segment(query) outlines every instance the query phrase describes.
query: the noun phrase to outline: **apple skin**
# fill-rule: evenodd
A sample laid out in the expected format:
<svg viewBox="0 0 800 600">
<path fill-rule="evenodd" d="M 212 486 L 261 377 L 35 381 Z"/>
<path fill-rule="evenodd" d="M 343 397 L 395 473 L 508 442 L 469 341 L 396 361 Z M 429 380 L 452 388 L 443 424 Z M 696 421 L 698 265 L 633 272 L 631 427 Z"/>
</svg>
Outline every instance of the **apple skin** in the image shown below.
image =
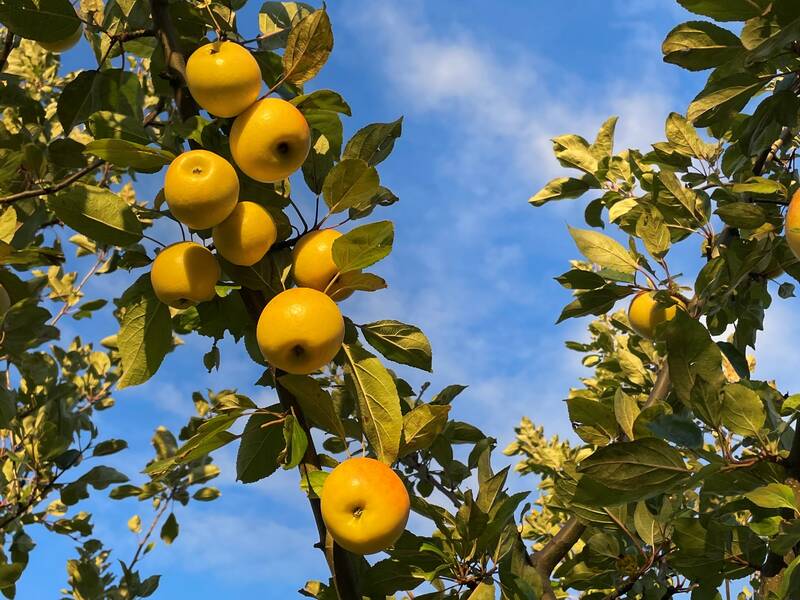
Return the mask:
<svg viewBox="0 0 800 600">
<path fill-rule="evenodd" d="M 248 177 L 263 183 L 274 183 L 283 180 L 300 168 L 308 155 L 311 145 L 311 132 L 305 117 L 294 105 L 281 99 L 268 97 L 258 101 L 235 119 L 230 135 L 230 146 L 232 155 L 237 165 Z"/>
</svg>

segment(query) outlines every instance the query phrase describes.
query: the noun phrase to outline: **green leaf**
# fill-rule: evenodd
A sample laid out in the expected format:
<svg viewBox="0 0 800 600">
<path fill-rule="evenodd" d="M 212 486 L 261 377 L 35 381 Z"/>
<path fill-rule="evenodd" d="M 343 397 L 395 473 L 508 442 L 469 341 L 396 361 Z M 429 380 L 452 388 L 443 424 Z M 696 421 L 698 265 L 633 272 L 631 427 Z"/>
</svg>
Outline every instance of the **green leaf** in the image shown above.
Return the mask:
<svg viewBox="0 0 800 600">
<path fill-rule="evenodd" d="M 92 454 L 94 457 L 110 455 L 118 452 L 127 448 L 128 446 L 127 441 L 120 439 L 111 439 L 98 443 L 94 448 Z"/>
<path fill-rule="evenodd" d="M 121 246 L 128 246 L 136 243 L 142 239 L 142 225 L 129 205 L 120 197 L 107 189 L 77 183 L 64 190 L 48 198 L 48 207 L 55 212 L 56 216 L 71 228 L 102 244 Z"/>
<path fill-rule="evenodd" d="M 4 563 L 0 565 L 0 589 L 5 590 L 14 585 L 15 583 L 20 577 L 25 567 L 25 565 L 21 563 Z"/>
<path fill-rule="evenodd" d="M 757 436 L 760 430 L 764 425 L 766 418 L 766 411 L 760 396 L 752 390 L 739 383 L 733 383 L 725 386 L 722 393 L 722 409 L 721 413 L 722 423 L 735 434 Z"/>
<path fill-rule="evenodd" d="M 593 177 L 598 168 L 598 159 L 591 153 L 589 143 L 583 138 L 579 136 L 571 134 L 557 137 L 552 140 L 554 153 L 560 164 L 565 167 L 578 169 Z"/>
<path fill-rule="evenodd" d="M 555 278 L 562 286 L 568 289 L 581 290 L 587 290 L 601 288 L 606 282 L 602 277 L 593 271 L 582 269 L 573 269 L 566 272 L 560 276 Z"/>
<path fill-rule="evenodd" d="M 643 242 L 648 252 L 655 258 L 663 258 L 669 250 L 671 243 L 671 238 L 669 230 L 665 223 L 664 219 L 660 212 L 655 209 L 650 210 L 644 210 L 637 221 L 635 230 L 636 234 Z"/>
<path fill-rule="evenodd" d="M 195 492 L 192 497 L 195 500 L 204 502 L 208 501 L 212 501 L 219 497 L 220 493 L 219 489 L 212 487 L 203 487 Z"/>
<path fill-rule="evenodd" d="M 589 260 L 602 267 L 625 273 L 633 273 L 636 269 L 637 265 L 636 261 L 622 245 L 612 238 L 601 233 L 589 230 L 585 230 L 569 227 L 569 231 L 581 253 Z"/>
<path fill-rule="evenodd" d="M 118 344 L 122 365 L 122 376 L 117 384 L 120 389 L 145 382 L 157 371 L 167 353 L 172 347 L 172 328 L 169 308 L 158 300 L 153 291 L 149 275 L 145 274 L 128 290 L 135 289 L 136 293 L 123 296 L 125 312 L 122 316 L 118 338 Z"/>
<path fill-rule="evenodd" d="M 728 225 L 732 227 L 747 229 L 756 229 L 765 223 L 767 219 L 766 213 L 762 207 L 753 203 L 737 202 L 733 202 L 728 204 L 718 206 L 714 212 Z"/>
<path fill-rule="evenodd" d="M 800 569 L 797 568 L 800 566 L 800 556 L 793 558 L 788 567 L 780 574 L 780 580 L 777 592 L 777 600 L 792 600 L 793 596 L 800 587 Z"/>
<path fill-rule="evenodd" d="M 662 414 L 646 424 L 646 427 L 654 434 L 677 445 L 689 448 L 696 449 L 702 448 L 703 442 L 703 433 L 690 417 L 682 414 Z"/>
<path fill-rule="evenodd" d="M 697 192 L 686 187 L 677 177 L 674 172 L 664 169 L 659 172 L 659 180 L 664 186 L 670 194 L 672 194 L 691 215 L 696 216 L 698 199 Z"/>
<path fill-rule="evenodd" d="M 300 85 L 315 77 L 327 61 L 333 47 L 333 36 L 330 21 L 326 10 L 322 9 L 309 14 L 293 27 L 289 34 L 282 60 L 283 68 L 283 76 L 286 83 Z"/>
<path fill-rule="evenodd" d="M 141 122 L 144 99 L 144 92 L 136 74 L 122 69 L 108 69 L 101 71 L 83 71 L 65 86 L 58 100 L 57 113 L 64 130 L 68 132 L 75 126 L 88 120 L 97 111 L 108 111 L 133 117 Z"/>
<path fill-rule="evenodd" d="M 171 545 L 178 536 L 179 532 L 179 525 L 174 513 L 170 513 L 163 525 L 160 532 L 160 537 L 167 545 Z"/>
<path fill-rule="evenodd" d="M 243 431 L 236 461 L 237 480 L 246 483 L 252 483 L 268 476 L 275 472 L 278 466 L 279 455 L 285 447 L 285 442 L 282 423 L 273 415 L 262 413 L 255 413 L 248 420 Z"/>
<path fill-rule="evenodd" d="M 392 221 L 379 221 L 354 228 L 334 241 L 332 247 L 332 256 L 341 274 L 366 268 L 388 256 L 391 251 L 394 237 L 394 229 Z"/>
<path fill-rule="evenodd" d="M 731 190 L 736 193 L 761 195 L 762 196 L 777 196 L 784 198 L 788 196 L 788 190 L 779 181 L 768 179 L 761 177 L 751 177 L 746 182 L 740 183 L 735 183 L 731 186 Z"/>
<path fill-rule="evenodd" d="M 451 404 L 453 400 L 467 388 L 467 386 L 456 384 L 452 384 L 447 386 L 437 394 L 433 398 L 430 403 L 433 404 Z"/>
<path fill-rule="evenodd" d="M 645 502 L 640 501 L 636 505 L 634 512 L 634 524 L 636 531 L 645 543 L 653 547 L 658 539 L 660 541 L 661 535 L 659 524 L 650 512 Z"/>
<path fill-rule="evenodd" d="M 800 17 L 789 24 L 781 28 L 778 32 L 767 39 L 747 53 L 745 63 L 748 67 L 773 58 L 777 55 L 790 48 L 792 43 L 796 41 L 800 35 Z"/>
<path fill-rule="evenodd" d="M 380 183 L 378 174 L 376 169 L 360 159 L 346 158 L 337 164 L 330 170 L 325 178 L 322 190 L 323 197 L 331 213 L 333 214 L 368 203 L 379 190 Z"/>
<path fill-rule="evenodd" d="M 637 499 L 644 499 L 667 490 L 690 475 L 690 471 L 686 468 L 681 454 L 664 441 L 654 438 L 644 438 L 634 441 L 614 443 L 599 449 L 580 463 L 579 471 L 593 480 L 611 489 L 626 491 L 635 491 Z"/>
<path fill-rule="evenodd" d="M 535 206 L 541 206 L 552 200 L 560 200 L 580 197 L 592 187 L 587 180 L 568 177 L 560 177 L 550 181 L 538 192 L 529 199 L 529 202 Z"/>
<path fill-rule="evenodd" d="M 308 493 L 310 486 L 310 491 L 314 493 L 317 497 L 321 497 L 325 481 L 329 475 L 329 473 L 324 471 L 319 470 L 317 471 L 308 471 L 305 477 L 302 478 L 300 484 L 302 489 Z"/>
<path fill-rule="evenodd" d="M 781 508 L 788 508 L 794 511 L 798 511 L 798 508 L 793 490 L 788 485 L 777 483 L 771 483 L 743 494 L 743 496 L 758 506 L 764 508 L 774 509 Z"/>
<path fill-rule="evenodd" d="M 724 380 L 722 369 L 722 356 L 718 346 L 714 342 L 706 328 L 696 320 L 686 315 L 684 311 L 678 311 L 675 317 L 666 324 L 666 339 L 669 370 L 676 395 L 685 404 L 696 409 L 703 408 L 706 412 L 705 416 L 708 423 L 713 425 L 718 423 L 715 418 L 708 420 L 714 407 L 704 404 L 699 407 L 692 403 L 692 390 L 698 383 L 705 382 L 715 390 L 720 388 Z"/>
<path fill-rule="evenodd" d="M 605 313 L 609 311 L 619 299 L 626 297 L 633 293 L 630 288 L 607 284 L 601 288 L 592 290 L 582 291 L 576 295 L 575 299 L 563 309 L 557 322 L 559 323 L 569 318 L 573 318 L 592 314 L 597 315 Z"/>
<path fill-rule="evenodd" d="M 490 580 L 481 582 L 472 592 L 468 597 L 468 600 L 494 600 L 496 596 L 494 581 Z"/>
<path fill-rule="evenodd" d="M 308 445 L 308 437 L 296 418 L 292 415 L 287 415 L 283 425 L 283 432 L 286 450 L 283 467 L 287 470 L 297 467 L 303 459 Z"/>
<path fill-rule="evenodd" d="M 606 158 L 611 158 L 613 153 L 613 145 L 616 126 L 618 121 L 618 117 L 614 116 L 606 120 L 601 127 L 596 137 L 595 141 L 589 148 L 590 154 L 600 161 Z"/>
<path fill-rule="evenodd" d="M 690 21 L 677 26 L 668 34 L 662 45 L 662 50 L 665 62 L 676 64 L 692 71 L 697 71 L 719 66 L 735 58 L 744 48 L 739 38 L 728 30 L 709 22 L 701 21 Z"/>
<path fill-rule="evenodd" d="M 324 389 L 316 379 L 308 376 L 287 374 L 280 377 L 279 381 L 296 399 L 305 418 L 309 420 L 312 424 L 328 432 L 338 436 L 342 441 L 346 441 L 346 434 L 341 420 L 337 412 L 330 394 Z"/>
<path fill-rule="evenodd" d="M 403 118 L 401 117 L 394 122 L 370 124 L 356 132 L 346 145 L 343 155 L 344 159 L 352 158 L 363 160 L 373 167 L 386 159 L 393 149 L 396 139 L 401 136 Z"/>
<path fill-rule="evenodd" d="M 71 37 L 79 27 L 81 23 L 69 0 L 0 0 L 0 21 L 18 36 L 42 42 L 54 42 L 63 40 Z"/>
<path fill-rule="evenodd" d="M 639 406 L 633 397 L 623 392 L 621 388 L 618 388 L 614 397 L 614 411 L 617 422 L 624 433 L 630 440 L 634 439 L 633 425 L 640 412 Z"/>
<path fill-rule="evenodd" d="M 343 348 L 346 360 L 345 369 L 347 383 L 358 402 L 358 410 L 363 431 L 378 459 L 391 465 L 397 458 L 402 434 L 402 418 L 399 397 L 392 376 L 376 357 L 357 344 L 344 344 Z"/>
<path fill-rule="evenodd" d="M 361 271 L 349 271 L 338 276 L 329 293 L 334 300 L 344 299 L 346 294 L 356 291 L 363 291 L 372 292 L 387 288 L 386 280 L 372 273 L 365 273 Z"/>
<path fill-rule="evenodd" d="M 665 126 L 665 131 L 667 138 L 674 149 L 686 156 L 701 158 L 709 160 L 716 154 L 717 150 L 714 144 L 707 143 L 702 140 L 693 125 L 684 117 L 677 113 L 673 112 L 668 117 Z"/>
<path fill-rule="evenodd" d="M 401 457 L 417 451 L 429 448 L 435 439 L 445 428 L 451 406 L 446 404 L 440 405 L 423 404 L 416 407 L 403 416 L 403 439 L 401 444 L 399 456 Z"/>
<path fill-rule="evenodd" d="M 741 110 L 753 96 L 761 90 L 768 80 L 749 73 L 738 73 L 727 77 L 711 81 L 693 100 L 690 104 L 687 113 L 687 118 L 698 126 L 705 126 L 711 124 L 720 115 Z"/>
<path fill-rule="evenodd" d="M 259 29 L 263 37 L 260 41 L 260 46 L 272 49 L 285 47 L 289 31 L 305 17 L 314 11 L 314 7 L 304 2 L 268 1 L 263 4 L 259 12 Z"/>
<path fill-rule="evenodd" d="M 678 0 L 678 3 L 688 11 L 711 18 L 718 21 L 744 21 L 751 18 L 759 16 L 764 10 L 763 6 L 759 6 L 760 2 L 753 0 L 725 0 L 723 3 L 718 0 Z"/>
<path fill-rule="evenodd" d="M 142 173 L 156 173 L 164 166 L 168 165 L 176 156 L 170 152 L 120 139 L 99 139 L 91 142 L 86 146 L 85 153 L 97 156 L 118 167 L 125 168 L 131 168 Z"/>
<path fill-rule="evenodd" d="M 360 326 L 367 342 L 377 350 L 386 358 L 395 362 L 428 371 L 432 371 L 432 353 L 429 341 L 425 335 L 419 328 L 394 320 L 382 320 Z"/>
</svg>

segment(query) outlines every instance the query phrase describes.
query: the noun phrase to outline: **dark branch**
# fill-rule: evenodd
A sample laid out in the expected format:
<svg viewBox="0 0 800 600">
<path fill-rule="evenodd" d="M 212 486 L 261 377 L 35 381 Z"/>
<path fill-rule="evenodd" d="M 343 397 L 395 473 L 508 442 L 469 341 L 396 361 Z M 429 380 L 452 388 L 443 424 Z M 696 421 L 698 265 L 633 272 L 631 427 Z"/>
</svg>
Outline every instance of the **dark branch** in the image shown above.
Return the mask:
<svg viewBox="0 0 800 600">
<path fill-rule="evenodd" d="M 7 28 L 3 42 L 2 51 L 0 51 L 0 73 L 4 70 L 7 63 L 8 58 L 13 48 L 14 40 L 15 36 L 13 32 Z"/>
<path fill-rule="evenodd" d="M 36 189 L 23 191 L 0 198 L 0 204 L 6 204 L 29 198 L 33 198 L 44 195 L 52 194 L 62 190 L 83 177 L 90 174 L 105 164 L 105 160 L 96 160 L 94 162 L 57 183 Z"/>
</svg>

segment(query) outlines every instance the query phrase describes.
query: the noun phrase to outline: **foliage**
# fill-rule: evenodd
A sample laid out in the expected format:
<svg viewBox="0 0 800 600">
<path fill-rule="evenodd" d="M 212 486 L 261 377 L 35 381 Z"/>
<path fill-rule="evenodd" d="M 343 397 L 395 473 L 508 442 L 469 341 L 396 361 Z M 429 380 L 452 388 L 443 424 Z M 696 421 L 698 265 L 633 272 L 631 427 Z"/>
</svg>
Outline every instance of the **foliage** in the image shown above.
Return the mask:
<svg viewBox="0 0 800 600">
<path fill-rule="evenodd" d="M 266 302 L 293 284 L 290 249 L 306 231 L 349 224 L 332 249 L 342 288 L 368 294 L 387 285 L 369 269 L 391 252 L 395 227 L 377 216 L 399 199 L 381 181 L 379 170 L 402 133 L 402 119 L 365 125 L 346 141 L 341 116 L 351 116 L 350 106 L 335 90 L 308 89 L 335 46 L 327 10 L 302 3 L 263 3 L 257 39 L 243 39 L 234 14 L 247 0 L 82 0 L 77 12 L 67 0 L 0 1 L 0 21 L 7 25 L 1 63 L 0 280 L 13 304 L 2 320 L 2 352 L 8 366 L 0 400 L 2 478 L 0 591 L 11 599 L 34 545 L 25 530 L 35 525 L 76 538 L 78 556 L 68 563 L 67 594 L 74 598 L 144 598 L 157 590 L 158 576 L 142 577 L 137 568 L 157 529 L 167 545 L 179 535 L 175 504 L 215 499 L 220 492 L 204 484 L 218 473 L 208 454 L 230 443 L 237 446 L 236 477 L 245 484 L 261 480 L 281 468 L 298 472 L 299 494 L 307 495 L 331 572 L 308 582 L 301 593 L 309 597 L 355 599 L 405 596 L 419 598 L 558 598 L 574 591 L 587 599 L 663 599 L 688 590 L 695 599 L 716 598 L 722 582 L 749 577 L 760 599 L 789 598 L 797 591 L 799 442 L 792 427 L 799 402 L 770 383 L 753 379 L 748 357 L 772 300 L 769 284 L 782 273 L 800 279 L 800 269 L 782 234 L 784 206 L 797 187 L 794 166 L 800 87 L 798 79 L 800 7 L 790 0 L 678 0 L 701 19 L 676 26 L 662 45 L 666 61 L 691 70 L 713 70 L 684 115 L 668 115 L 664 140 L 647 151 L 614 151 L 615 117 L 605 123 L 592 143 L 572 133 L 552 140 L 557 160 L 574 175 L 553 180 L 530 199 L 534 206 L 593 194 L 585 209 L 586 228 L 569 229 L 582 257 L 556 280 L 574 295 L 558 320 L 594 315 L 588 343 L 568 343 L 595 372 L 565 398 L 577 442 L 561 442 L 524 419 L 507 453 L 523 457 L 517 471 L 540 476 L 538 508 L 522 507 L 528 494 L 507 492 L 508 468 L 495 472 L 490 463 L 495 440 L 449 414 L 464 386 L 452 385 L 427 398 L 427 383 L 416 390 L 388 363 L 431 371 L 431 345 L 419 328 L 389 318 L 361 325 L 346 319 L 345 345 L 329 366 L 312 376 L 287 375 L 265 363 L 255 344 L 254 324 Z M 258 61 L 268 91 L 293 102 L 311 125 L 313 148 L 297 177 L 274 184 L 258 183 L 239 173 L 243 196 L 266 207 L 278 225 L 278 243 L 252 268 L 224 264 L 215 299 L 184 310 L 169 309 L 155 298 L 147 271 L 162 241 L 151 235 L 173 220 L 161 196 L 140 202 L 133 188 L 138 178 L 158 171 L 186 148 L 205 148 L 229 159 L 230 119 L 203 117 L 185 87 L 184 60 L 196 47 L 218 36 L 242 43 Z M 274 391 L 265 407 L 232 389 L 193 398 L 197 413 L 177 437 L 159 428 L 153 439 L 156 454 L 139 485 L 109 466 L 81 464 L 126 448 L 124 440 L 102 440 L 92 416 L 112 406 L 111 392 L 155 378 L 165 356 L 190 334 L 208 339 L 203 366 L 211 371 L 223 361 L 218 344 L 226 336 L 244 344 L 254 362 L 264 367 L 258 384 Z M 411 493 L 412 510 L 429 522 L 426 531 L 406 532 L 385 556 L 370 560 L 347 553 L 331 539 L 320 516 L 319 496 L 327 471 L 358 450 L 395 466 Z M 91 490 L 149 502 L 155 510 L 151 527 L 135 516 L 128 526 L 142 538 L 134 556 L 115 570 L 107 548 L 92 536 L 90 516 L 75 509 Z M 655 289 L 658 302 L 683 306 L 676 317 L 658 328 L 655 342 L 640 338 L 614 306 L 638 292 Z M 97 65 L 62 76 L 57 56 L 40 48 L 82 22 Z M 80 340 L 61 348 L 58 322 L 112 313 L 119 325 L 99 349 Z M 671 246 L 696 241 L 699 233 L 703 264 L 693 281 L 669 268 Z M 85 282 L 124 270 L 131 285 L 116 297 L 83 300 Z M 88 266 L 85 277 L 64 271 L 65 246 Z M 314 219 L 298 208 L 301 196 L 315 199 Z M 776 290 L 780 299 L 792 296 L 793 285 L 785 281 Z M 210 231 L 189 231 L 207 244 Z"/>
<path fill-rule="evenodd" d="M 794 598 L 800 588 L 795 573 L 800 437 L 795 432 L 795 403 L 772 382 L 755 380 L 747 349 L 753 349 L 774 295 L 782 299 L 792 296 L 793 284 L 787 281 L 771 287 L 775 279 L 799 279 L 798 263 L 783 237 L 784 211 L 798 184 L 794 161 L 798 140 L 795 134 L 800 106 L 798 78 L 800 6 L 793 2 L 738 2 L 679 0 L 680 4 L 703 19 L 680 24 L 669 33 L 663 45 L 664 60 L 693 71 L 711 70 L 706 84 L 683 115 L 672 113 L 665 122 L 665 138 L 645 153 L 631 149 L 613 152 L 615 118 L 604 123 L 593 144 L 576 134 L 553 139 L 555 158 L 577 174 L 552 180 L 529 200 L 534 206 L 591 195 L 584 214 L 589 229 L 570 229 L 584 259 L 556 280 L 574 295 L 560 319 L 599 314 L 589 327 L 591 341 L 567 343 L 595 373 L 569 394 L 566 404 L 579 447 L 548 440 L 526 419 L 507 452 L 523 457 L 519 470 L 541 474 L 542 509 L 527 516 L 524 533 L 539 543 L 555 536 L 565 523 L 578 523 L 580 542 L 566 549 L 554 574 L 562 591 L 579 590 L 584 598 L 664 598 L 689 590 L 694 598 L 718 598 L 722 583 L 747 577 L 759 599 Z M 624 313 L 610 313 L 617 301 L 654 288 L 659 301 L 687 306 L 659 329 L 655 343 L 635 335 Z M 701 263 L 694 278 L 669 267 L 672 246 L 696 241 L 699 233 Z"/>
</svg>

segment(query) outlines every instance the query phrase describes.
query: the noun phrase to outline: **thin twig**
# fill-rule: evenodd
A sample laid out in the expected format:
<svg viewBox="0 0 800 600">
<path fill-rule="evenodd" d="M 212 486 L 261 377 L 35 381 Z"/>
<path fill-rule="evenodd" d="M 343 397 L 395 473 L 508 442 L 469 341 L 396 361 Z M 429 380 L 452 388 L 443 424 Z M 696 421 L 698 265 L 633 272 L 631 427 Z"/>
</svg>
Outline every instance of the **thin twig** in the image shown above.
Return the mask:
<svg viewBox="0 0 800 600">
<path fill-rule="evenodd" d="M 169 496 L 164 500 L 162 505 L 157 512 L 153 520 L 144 537 L 139 543 L 137 549 L 131 562 L 127 567 L 130 572 L 133 568 L 140 558 L 142 552 L 153 533 L 158 523 L 166 510 L 169 506 L 172 499 L 172 491 Z"/>
<path fill-rule="evenodd" d="M 106 161 L 98 159 L 89 165 L 58 182 L 52 185 L 41 187 L 37 189 L 23 191 L 0 198 L 0 204 L 6 204 L 29 198 L 52 194 L 62 190 L 83 177 L 90 174 L 104 165 Z"/>
<path fill-rule="evenodd" d="M 105 251 L 101 251 L 98 255 L 96 262 L 86 274 L 72 293 L 76 295 L 80 293 L 82 289 L 101 265 L 105 259 Z M 67 312 L 71 306 L 67 300 L 53 319 L 50 324 L 50 326 L 54 326 Z"/>
</svg>

